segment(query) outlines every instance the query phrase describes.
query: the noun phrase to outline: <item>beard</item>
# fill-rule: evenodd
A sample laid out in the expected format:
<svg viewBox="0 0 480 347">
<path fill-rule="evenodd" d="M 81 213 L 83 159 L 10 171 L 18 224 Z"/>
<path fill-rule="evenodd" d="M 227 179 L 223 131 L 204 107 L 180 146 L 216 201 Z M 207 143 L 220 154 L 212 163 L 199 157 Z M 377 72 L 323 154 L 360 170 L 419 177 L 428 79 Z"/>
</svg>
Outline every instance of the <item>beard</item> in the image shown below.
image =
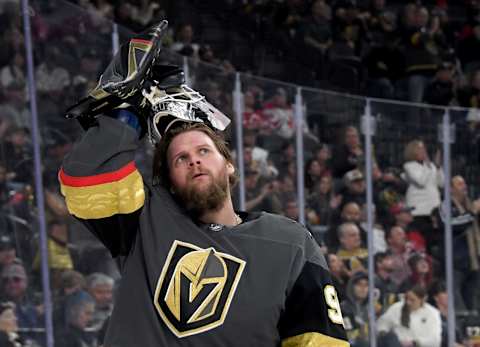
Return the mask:
<svg viewBox="0 0 480 347">
<path fill-rule="evenodd" d="M 222 170 L 216 178 L 209 172 L 210 181 L 206 187 L 199 187 L 191 181 L 183 188 L 175 188 L 176 195 L 180 203 L 193 218 L 198 218 L 207 212 L 212 211 L 218 211 L 223 205 L 228 196 L 228 177 L 226 170 Z"/>
</svg>

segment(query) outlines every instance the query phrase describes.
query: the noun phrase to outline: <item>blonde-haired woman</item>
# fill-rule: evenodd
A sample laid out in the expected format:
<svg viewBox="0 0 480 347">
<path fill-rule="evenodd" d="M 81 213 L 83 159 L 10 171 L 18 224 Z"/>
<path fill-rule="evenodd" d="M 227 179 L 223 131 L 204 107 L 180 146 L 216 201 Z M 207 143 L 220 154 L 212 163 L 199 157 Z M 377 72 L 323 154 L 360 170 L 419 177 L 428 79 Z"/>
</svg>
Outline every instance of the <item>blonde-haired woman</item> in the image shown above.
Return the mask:
<svg viewBox="0 0 480 347">
<path fill-rule="evenodd" d="M 444 183 L 444 179 L 443 172 L 441 168 L 441 156 L 440 151 L 436 153 L 434 163 L 430 159 L 425 144 L 420 140 L 413 140 L 407 144 L 404 154 L 405 160 L 403 167 L 408 186 L 406 194 L 406 205 L 415 209 L 411 212 L 414 217 L 414 225 L 423 235 L 429 242 L 438 239 L 433 233 L 431 214 L 432 210 L 440 205 L 441 201 L 440 190 Z"/>
</svg>

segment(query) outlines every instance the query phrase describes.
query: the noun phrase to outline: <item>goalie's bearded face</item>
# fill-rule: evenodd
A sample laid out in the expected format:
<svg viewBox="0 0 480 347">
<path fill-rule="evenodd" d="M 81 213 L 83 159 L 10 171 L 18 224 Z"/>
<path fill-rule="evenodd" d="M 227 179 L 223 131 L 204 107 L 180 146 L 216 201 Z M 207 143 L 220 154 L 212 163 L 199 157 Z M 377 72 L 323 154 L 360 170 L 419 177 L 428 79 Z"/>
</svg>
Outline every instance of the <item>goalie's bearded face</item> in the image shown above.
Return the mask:
<svg viewBox="0 0 480 347">
<path fill-rule="evenodd" d="M 234 168 L 218 150 L 213 141 L 208 135 L 201 131 L 195 130 L 181 133 L 174 137 L 167 150 L 167 159 L 169 168 L 171 187 L 174 194 L 188 211 L 196 217 L 199 217 L 206 212 L 219 210 L 230 196 L 229 191 L 229 176 L 234 174 Z"/>
</svg>

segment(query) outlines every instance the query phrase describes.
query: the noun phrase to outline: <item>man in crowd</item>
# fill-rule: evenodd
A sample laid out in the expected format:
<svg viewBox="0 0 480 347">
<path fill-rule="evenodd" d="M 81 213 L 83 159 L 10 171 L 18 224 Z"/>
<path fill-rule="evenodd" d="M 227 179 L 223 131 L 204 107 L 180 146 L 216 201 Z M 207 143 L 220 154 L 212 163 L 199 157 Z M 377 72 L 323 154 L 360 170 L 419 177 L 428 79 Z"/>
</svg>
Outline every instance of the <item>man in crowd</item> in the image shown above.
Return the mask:
<svg viewBox="0 0 480 347">
<path fill-rule="evenodd" d="M 97 331 L 101 329 L 107 318 L 111 315 L 113 308 L 113 298 L 114 280 L 110 277 L 101 273 L 93 273 L 87 277 L 87 290 L 95 301 L 95 308 L 90 325 L 93 330 Z"/>
</svg>

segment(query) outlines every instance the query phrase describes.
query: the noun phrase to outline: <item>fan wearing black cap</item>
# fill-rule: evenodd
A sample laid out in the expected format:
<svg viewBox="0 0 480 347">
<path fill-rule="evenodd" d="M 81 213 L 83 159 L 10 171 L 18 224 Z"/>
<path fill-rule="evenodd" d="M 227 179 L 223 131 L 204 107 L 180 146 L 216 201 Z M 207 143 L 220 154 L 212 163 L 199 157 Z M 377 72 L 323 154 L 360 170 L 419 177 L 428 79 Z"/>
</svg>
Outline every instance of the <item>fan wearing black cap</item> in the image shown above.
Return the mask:
<svg viewBox="0 0 480 347">
<path fill-rule="evenodd" d="M 324 257 L 312 237 L 304 227 L 286 218 L 265 213 L 245 213 L 234 210 L 230 190 L 235 180 L 235 167 L 226 143 L 220 133 L 230 122 L 228 118 L 206 101 L 204 97 L 184 84 L 183 74 L 180 68 L 156 65 L 157 45 L 167 25 L 164 21 L 145 36 L 132 38 L 119 52 L 101 78 L 96 90 L 87 98 L 68 111 L 70 116 L 80 118 L 87 131 L 64 161 L 59 176 L 69 212 L 80 220 L 107 246 L 114 257 L 122 256 L 122 279 L 117 293 L 104 344 L 111 347 L 150 346 L 319 346 L 324 345 L 347 346 L 340 306 Z M 144 182 L 133 161 L 139 138 L 144 132 L 156 146 L 153 167 L 154 183 Z M 101 108 L 103 115 L 93 115 Z"/>
</svg>

